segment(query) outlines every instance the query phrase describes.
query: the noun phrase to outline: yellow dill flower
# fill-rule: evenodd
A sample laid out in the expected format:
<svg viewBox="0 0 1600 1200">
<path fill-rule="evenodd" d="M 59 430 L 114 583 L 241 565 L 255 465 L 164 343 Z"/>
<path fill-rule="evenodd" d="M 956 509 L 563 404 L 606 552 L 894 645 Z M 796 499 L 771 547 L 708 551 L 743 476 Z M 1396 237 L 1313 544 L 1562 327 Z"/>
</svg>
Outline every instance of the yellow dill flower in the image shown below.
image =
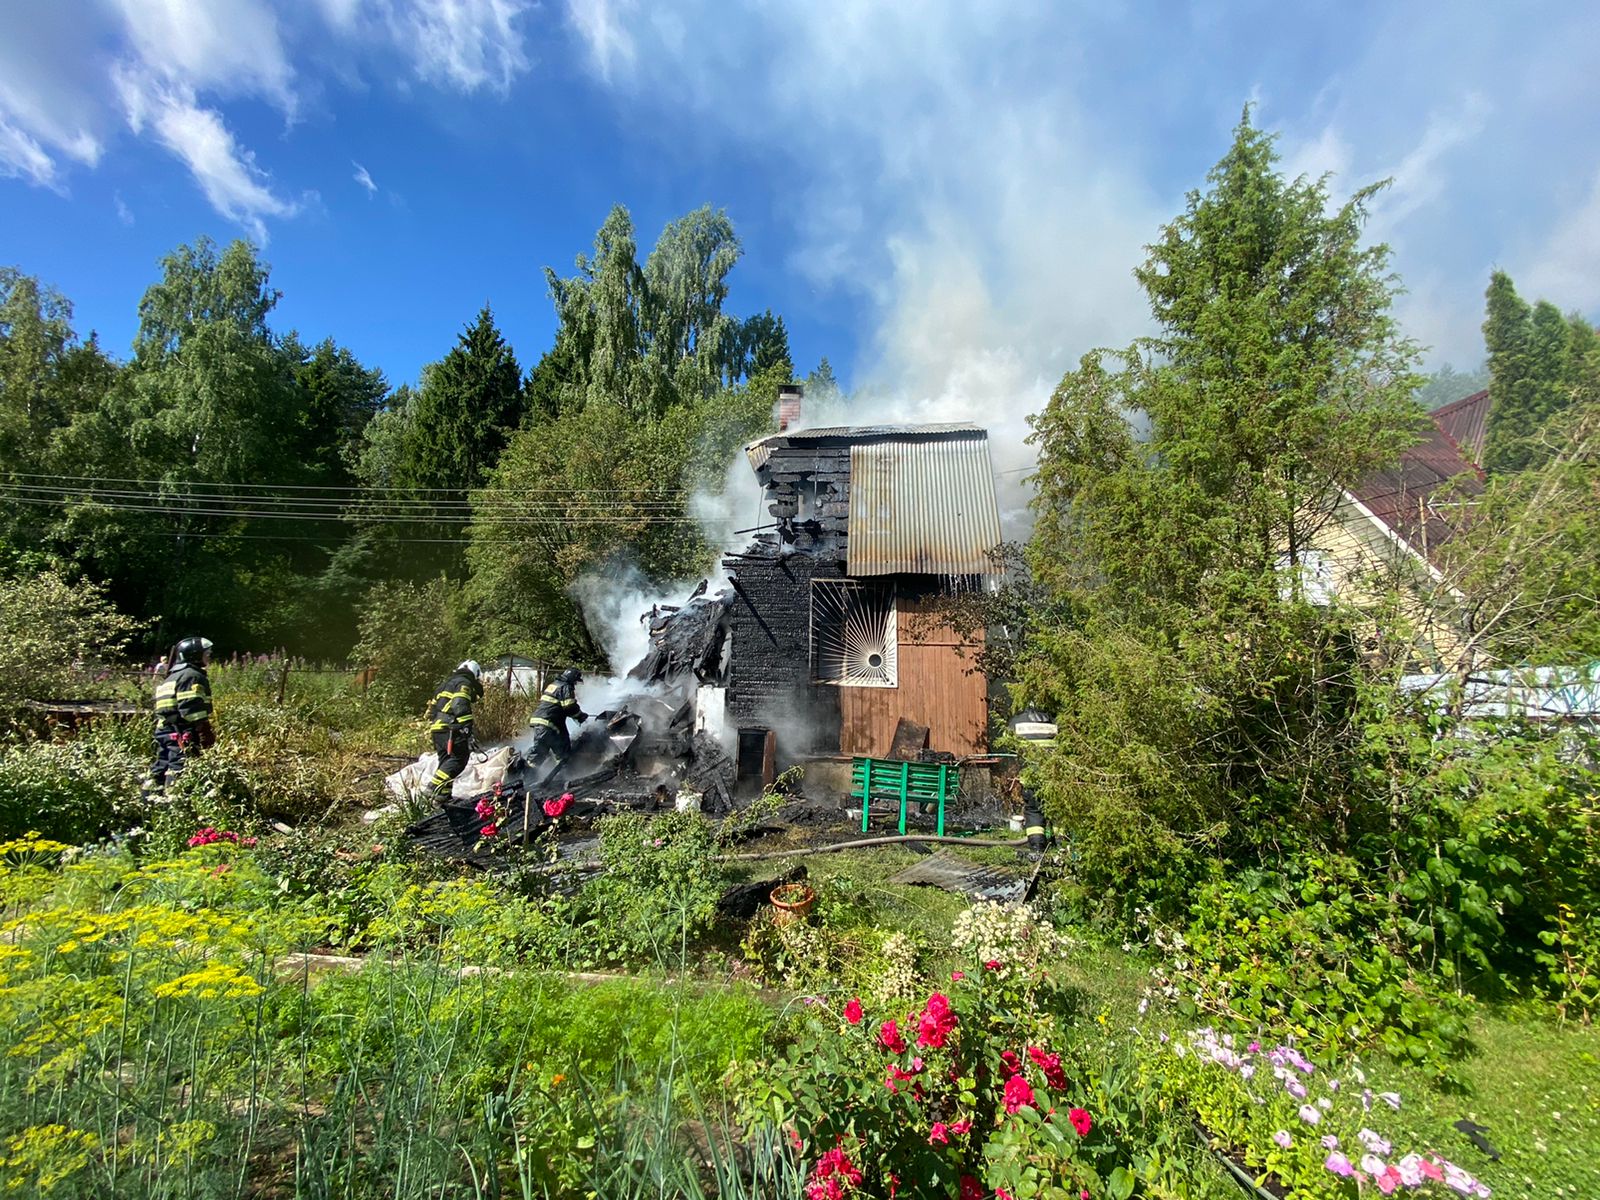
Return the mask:
<svg viewBox="0 0 1600 1200">
<path fill-rule="evenodd" d="M 187 973 L 167 982 L 158 985 L 153 989 L 156 996 L 167 998 L 194 996 L 202 999 L 223 998 L 247 998 L 261 994 L 265 989 L 255 978 L 229 964 L 213 963 L 199 970 Z"/>
<path fill-rule="evenodd" d="M 99 1146 L 99 1140 L 94 1134 L 57 1124 L 25 1128 L 21 1133 L 5 1139 L 5 1155 L 0 1156 L 0 1187 L 7 1191 L 27 1191 L 31 1194 L 47 1193 L 86 1167 Z"/>
</svg>

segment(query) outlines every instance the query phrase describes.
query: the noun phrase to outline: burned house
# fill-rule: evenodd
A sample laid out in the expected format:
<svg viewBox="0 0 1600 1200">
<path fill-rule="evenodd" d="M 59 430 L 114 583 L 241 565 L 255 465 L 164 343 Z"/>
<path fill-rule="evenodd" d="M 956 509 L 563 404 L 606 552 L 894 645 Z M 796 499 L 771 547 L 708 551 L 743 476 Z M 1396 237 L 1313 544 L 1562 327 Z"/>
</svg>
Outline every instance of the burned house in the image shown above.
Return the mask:
<svg viewBox="0 0 1600 1200">
<path fill-rule="evenodd" d="M 987 433 L 973 424 L 817 428 L 773 434 L 745 448 L 765 495 L 772 523 L 747 550 L 724 559 L 735 596 L 728 610 L 729 661 L 726 677 L 726 721 L 739 730 L 740 775 L 749 774 L 756 755 L 779 766 L 808 756 L 887 756 L 900 724 L 927 729 L 926 749 L 961 757 L 985 752 L 988 726 L 987 682 L 975 663 L 984 633 L 959 631 L 947 617 L 948 596 L 989 585 L 1001 532 Z"/>
</svg>

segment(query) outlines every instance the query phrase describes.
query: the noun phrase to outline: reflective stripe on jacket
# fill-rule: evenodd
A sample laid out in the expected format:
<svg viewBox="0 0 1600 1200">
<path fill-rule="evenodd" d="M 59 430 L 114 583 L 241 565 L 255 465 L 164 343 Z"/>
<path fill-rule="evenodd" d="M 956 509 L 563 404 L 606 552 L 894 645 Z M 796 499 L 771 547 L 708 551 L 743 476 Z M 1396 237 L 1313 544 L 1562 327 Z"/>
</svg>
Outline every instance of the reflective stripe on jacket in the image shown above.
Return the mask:
<svg viewBox="0 0 1600 1200">
<path fill-rule="evenodd" d="M 575 717 L 581 711 L 575 696 L 575 688 L 570 684 L 559 680 L 546 686 L 530 721 L 530 726 L 563 727 L 567 717 Z"/>
<path fill-rule="evenodd" d="M 474 700 L 481 697 L 483 693 L 482 685 L 469 673 L 459 672 L 450 677 L 443 685 L 430 704 L 427 715 L 430 731 L 435 732 L 463 728 L 470 729 L 474 718 L 472 706 Z"/>
<path fill-rule="evenodd" d="M 208 678 L 203 668 L 190 664 L 182 664 L 169 673 L 156 688 L 154 694 L 155 715 L 159 727 L 174 730 L 186 730 L 210 721 L 213 711 L 212 699 Z"/>
</svg>

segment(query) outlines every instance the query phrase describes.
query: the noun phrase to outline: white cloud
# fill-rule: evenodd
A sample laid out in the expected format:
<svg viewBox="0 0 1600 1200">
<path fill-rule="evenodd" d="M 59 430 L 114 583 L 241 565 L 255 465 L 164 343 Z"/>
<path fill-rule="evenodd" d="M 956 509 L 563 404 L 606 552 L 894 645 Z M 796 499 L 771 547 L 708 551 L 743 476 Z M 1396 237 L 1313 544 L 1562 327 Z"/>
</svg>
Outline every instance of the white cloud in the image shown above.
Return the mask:
<svg viewBox="0 0 1600 1200">
<path fill-rule="evenodd" d="M 120 222 L 127 227 L 136 224 L 134 215 L 125 202 L 121 194 L 118 192 L 113 195 L 114 208 Z"/>
<path fill-rule="evenodd" d="M 609 82 L 620 67 L 624 71 L 631 70 L 635 62 L 636 52 L 634 41 L 627 27 L 627 20 L 636 12 L 633 0 L 570 0 L 568 11 L 569 22 L 587 48 L 591 66 L 601 79 Z M 682 50 L 682 43 L 675 36 L 670 39 L 669 49 Z M 668 24 L 668 30 L 682 27 Z"/>
<path fill-rule="evenodd" d="M 451 85 L 469 93 L 485 87 L 503 94 L 530 65 L 517 23 L 527 6 L 522 0 L 414 0 L 388 8 L 388 20 L 397 44 L 408 49 L 420 76 L 431 83 Z"/>
<path fill-rule="evenodd" d="M 243 225 L 261 245 L 267 243 L 266 217 L 287 218 L 299 211 L 300 205 L 273 192 L 269 176 L 256 166 L 254 153 L 239 146 L 217 110 L 200 107 L 191 88 L 156 81 L 129 70 L 119 70 L 114 76 L 132 129 L 140 134 L 147 126 L 155 138 L 187 167 L 209 202 L 220 214 Z"/>
<path fill-rule="evenodd" d="M 357 87 L 363 65 L 385 71 L 396 56 L 410 63 L 417 77 L 454 90 L 504 92 L 530 65 L 520 26 L 527 0 L 203 0 L 21 0 L 27 17 L 8 22 L 0 47 L 0 174 L 64 192 L 68 166 L 97 166 L 109 138 L 120 128 L 153 139 L 183 162 L 214 208 L 262 239 L 268 220 L 293 216 L 302 204 L 285 198 L 230 129 L 220 104 L 238 100 L 265 100 L 294 122 L 308 90 L 315 97 L 328 74 Z M 339 67 L 317 58 L 330 39 Z M 297 54 L 309 65 L 296 69 Z"/>
<path fill-rule="evenodd" d="M 295 109 L 294 77 L 280 33 L 276 15 L 264 0 L 208 0 L 198 4 L 185 0 L 113 0 L 123 19 L 126 37 L 141 68 L 171 83 L 226 96 L 261 96 L 271 99 L 288 113 Z"/>
<path fill-rule="evenodd" d="M 372 179 L 367 169 L 361 164 L 357 162 L 351 162 L 356 169 L 352 178 L 368 192 L 369 196 L 377 194 L 378 188 Z"/>
<path fill-rule="evenodd" d="M 53 188 L 60 188 L 55 162 L 33 137 L 7 120 L 4 114 L 0 114 L 0 175 L 24 178 L 37 185 Z"/>
</svg>

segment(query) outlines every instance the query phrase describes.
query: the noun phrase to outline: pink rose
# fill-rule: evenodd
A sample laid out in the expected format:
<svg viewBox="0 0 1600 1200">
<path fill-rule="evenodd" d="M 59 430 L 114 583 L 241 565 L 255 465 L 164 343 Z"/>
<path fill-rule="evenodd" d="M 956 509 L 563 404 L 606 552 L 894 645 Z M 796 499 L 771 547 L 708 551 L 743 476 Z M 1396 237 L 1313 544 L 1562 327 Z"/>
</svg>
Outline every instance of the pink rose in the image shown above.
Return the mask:
<svg viewBox="0 0 1600 1200">
<path fill-rule="evenodd" d="M 928 1140 L 930 1145 L 948 1145 L 949 1141 L 946 1124 L 942 1122 L 935 1122 L 930 1129 Z"/>
<path fill-rule="evenodd" d="M 896 1020 L 890 1019 L 881 1024 L 878 1036 L 879 1043 L 885 1049 L 896 1054 L 903 1053 L 907 1047 L 904 1038 L 900 1035 Z"/>
<path fill-rule="evenodd" d="M 843 1013 L 848 1023 L 852 1025 L 858 1025 L 863 1018 L 863 1008 L 858 998 L 853 998 L 844 1005 Z"/>
<path fill-rule="evenodd" d="M 1092 1120 L 1090 1114 L 1084 1109 L 1075 1107 L 1069 1110 L 1068 1119 L 1080 1137 L 1086 1136 L 1092 1127 Z"/>
</svg>

